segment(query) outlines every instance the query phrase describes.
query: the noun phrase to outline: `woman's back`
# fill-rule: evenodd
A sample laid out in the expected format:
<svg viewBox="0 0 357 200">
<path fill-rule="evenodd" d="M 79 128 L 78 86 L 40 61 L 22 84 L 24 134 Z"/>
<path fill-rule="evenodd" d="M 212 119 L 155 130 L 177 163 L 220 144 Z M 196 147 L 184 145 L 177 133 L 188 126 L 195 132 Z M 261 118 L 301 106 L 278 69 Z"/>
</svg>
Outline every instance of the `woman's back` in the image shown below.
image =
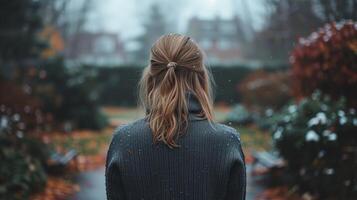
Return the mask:
<svg viewBox="0 0 357 200">
<path fill-rule="evenodd" d="M 172 149 L 161 143 L 154 145 L 152 139 L 152 134 L 146 119 L 141 119 L 131 124 L 122 126 L 118 128 L 112 141 L 108 155 L 107 168 L 107 189 L 108 199 L 125 199 L 129 200 L 134 199 L 143 199 L 147 200 L 155 199 L 160 200 L 183 199 L 187 200 L 192 199 L 212 200 L 227 199 L 245 199 L 245 171 L 244 158 L 241 148 L 239 137 L 234 129 L 224 125 L 218 124 L 211 124 L 206 120 L 195 117 L 192 113 L 197 111 L 197 107 L 192 105 L 198 105 L 191 102 L 196 100 L 191 98 L 189 109 L 190 115 L 187 133 L 178 139 L 179 148 Z"/>
<path fill-rule="evenodd" d="M 189 37 L 177 34 L 171 34 L 160 37 L 151 48 L 150 64 L 145 68 L 139 85 L 142 104 L 146 112 L 145 118 L 128 125 L 118 128 L 113 139 L 108 152 L 106 168 L 106 180 L 107 196 L 109 200 L 195 200 L 222 200 L 227 199 L 244 200 L 246 184 L 244 157 L 238 135 L 233 128 L 218 124 L 213 122 L 213 108 L 209 73 L 203 61 L 203 53 L 195 42 Z"/>
</svg>

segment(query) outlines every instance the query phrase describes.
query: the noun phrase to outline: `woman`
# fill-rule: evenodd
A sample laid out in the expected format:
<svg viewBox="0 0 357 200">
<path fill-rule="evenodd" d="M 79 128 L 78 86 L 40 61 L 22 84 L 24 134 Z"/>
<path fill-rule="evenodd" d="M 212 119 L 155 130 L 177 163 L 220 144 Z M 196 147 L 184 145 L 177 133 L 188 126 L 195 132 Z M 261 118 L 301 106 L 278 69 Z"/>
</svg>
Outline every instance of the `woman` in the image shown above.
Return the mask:
<svg viewBox="0 0 357 200">
<path fill-rule="evenodd" d="M 163 35 L 151 48 L 150 65 L 144 70 L 140 84 L 140 94 L 146 113 L 146 117 L 132 123 L 118 128 L 115 133 L 108 151 L 106 167 L 106 183 L 107 199 L 112 200 L 189 200 L 193 199 L 202 200 L 226 200 L 230 199 L 239 200 L 245 199 L 246 178 L 244 157 L 238 133 L 233 128 L 213 122 L 209 74 L 203 63 L 203 55 L 197 44 L 187 36 L 176 34 Z"/>
</svg>

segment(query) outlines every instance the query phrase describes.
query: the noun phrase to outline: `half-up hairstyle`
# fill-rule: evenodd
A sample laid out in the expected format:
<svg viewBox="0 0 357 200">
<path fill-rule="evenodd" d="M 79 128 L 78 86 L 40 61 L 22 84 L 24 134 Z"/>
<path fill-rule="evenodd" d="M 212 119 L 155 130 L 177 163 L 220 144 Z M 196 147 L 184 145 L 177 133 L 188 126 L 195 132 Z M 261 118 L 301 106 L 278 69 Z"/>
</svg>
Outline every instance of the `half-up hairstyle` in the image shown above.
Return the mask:
<svg viewBox="0 0 357 200">
<path fill-rule="evenodd" d="M 149 66 L 144 69 L 141 80 L 139 84 L 140 92 L 139 96 L 142 104 L 146 112 L 146 116 L 153 134 L 153 138 L 154 142 L 163 142 L 171 148 L 178 147 L 176 140 L 179 136 L 185 133 L 188 125 L 188 110 L 187 93 L 193 93 L 196 97 L 201 106 L 202 110 L 197 116 L 211 121 L 213 120 L 212 105 L 212 96 L 210 75 L 203 63 L 203 53 L 195 42 L 189 37 L 178 34 L 169 34 L 160 37 L 154 44 L 151 49 L 150 60 Z"/>
</svg>

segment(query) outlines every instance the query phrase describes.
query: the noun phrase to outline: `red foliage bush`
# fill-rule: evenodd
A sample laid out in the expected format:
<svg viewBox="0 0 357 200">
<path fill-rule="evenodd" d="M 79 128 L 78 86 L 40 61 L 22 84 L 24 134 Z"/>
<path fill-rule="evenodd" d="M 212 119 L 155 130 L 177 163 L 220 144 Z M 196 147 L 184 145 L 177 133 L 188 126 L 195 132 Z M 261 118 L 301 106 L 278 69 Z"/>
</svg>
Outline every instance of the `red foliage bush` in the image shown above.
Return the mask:
<svg viewBox="0 0 357 200">
<path fill-rule="evenodd" d="M 316 32 L 312 33 L 308 38 L 301 38 L 298 45 L 293 51 L 290 60 L 292 64 L 293 90 L 293 95 L 299 98 L 308 96 L 315 90 L 317 89 L 330 96 L 336 98 L 344 96 L 351 105 L 357 105 L 357 22 L 347 21 L 341 21 L 343 22 L 327 24 Z"/>
<path fill-rule="evenodd" d="M 278 72 L 268 72 L 261 70 L 259 70 L 250 74 L 238 85 L 238 89 L 242 96 L 242 102 L 248 109 L 256 111 L 261 112 L 268 108 L 274 109 L 278 109 L 285 105 L 289 100 L 291 96 L 290 91 L 290 77 L 289 73 L 284 71 Z"/>
</svg>

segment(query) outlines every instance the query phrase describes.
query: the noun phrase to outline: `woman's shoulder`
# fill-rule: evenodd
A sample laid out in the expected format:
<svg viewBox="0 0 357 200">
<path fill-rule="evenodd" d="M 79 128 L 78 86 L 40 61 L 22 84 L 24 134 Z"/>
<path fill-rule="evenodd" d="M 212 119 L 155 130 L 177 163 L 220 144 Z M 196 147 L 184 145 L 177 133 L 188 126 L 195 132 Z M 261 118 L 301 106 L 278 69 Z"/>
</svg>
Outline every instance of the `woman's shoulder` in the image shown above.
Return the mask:
<svg viewBox="0 0 357 200">
<path fill-rule="evenodd" d="M 242 144 L 239 132 L 238 130 L 230 126 L 218 123 L 216 123 L 217 129 L 219 134 L 222 135 L 225 139 L 226 145 L 228 150 L 235 152 L 237 153 L 233 155 L 239 156 L 238 157 L 240 161 L 241 160 L 243 164 L 244 162 L 244 154 L 242 148 Z"/>
<path fill-rule="evenodd" d="M 234 128 L 230 126 L 223 124 L 219 123 L 215 123 L 214 126 L 214 130 L 220 135 L 226 137 L 224 138 L 228 138 L 239 141 L 240 143 L 240 135 L 238 131 Z"/>
<path fill-rule="evenodd" d="M 141 128 L 146 125 L 146 121 L 145 118 L 140 118 L 136 120 L 129 123 L 119 125 L 114 131 L 114 134 L 119 134 L 123 132 L 130 131 L 134 129 Z"/>
<path fill-rule="evenodd" d="M 126 124 L 122 124 L 120 125 L 114 130 L 113 135 L 113 140 L 118 140 L 128 138 L 132 138 L 139 134 L 143 135 L 141 134 L 149 129 L 148 125 L 145 119 L 146 118 L 141 118 Z"/>
<path fill-rule="evenodd" d="M 191 130 L 189 133 L 191 132 L 198 137 L 202 137 L 207 139 L 213 143 L 217 144 L 220 143 L 224 144 L 239 143 L 240 145 L 240 135 L 238 131 L 234 128 L 230 126 L 215 122 L 201 121 L 197 123 L 195 124 L 197 125 L 191 125 L 193 126 Z"/>
</svg>

